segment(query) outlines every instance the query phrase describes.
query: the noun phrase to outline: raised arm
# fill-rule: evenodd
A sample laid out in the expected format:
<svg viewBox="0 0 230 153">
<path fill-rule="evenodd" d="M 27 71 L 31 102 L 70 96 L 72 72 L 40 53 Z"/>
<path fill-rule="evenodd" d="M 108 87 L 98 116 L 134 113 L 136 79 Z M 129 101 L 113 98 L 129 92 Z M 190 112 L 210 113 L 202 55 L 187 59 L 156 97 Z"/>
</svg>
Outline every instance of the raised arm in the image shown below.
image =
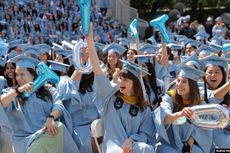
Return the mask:
<svg viewBox="0 0 230 153">
<path fill-rule="evenodd" d="M 89 56 L 95 75 L 99 75 L 103 73 L 101 67 L 100 69 L 99 59 L 97 55 L 94 43 L 93 36 L 92 28 L 92 24 L 91 22 L 90 29 L 88 36 L 86 36 L 87 42 L 88 44 Z"/>
<path fill-rule="evenodd" d="M 168 63 L 167 50 L 166 45 L 161 36 L 161 42 L 162 46 L 161 50 L 162 48 L 162 56 L 159 62 L 163 65 L 166 66 Z"/>
<path fill-rule="evenodd" d="M 222 99 L 225 95 L 229 93 L 230 89 L 230 81 L 227 81 L 224 85 L 217 89 L 213 91 L 215 98 L 219 100 L 220 99 Z"/>
</svg>

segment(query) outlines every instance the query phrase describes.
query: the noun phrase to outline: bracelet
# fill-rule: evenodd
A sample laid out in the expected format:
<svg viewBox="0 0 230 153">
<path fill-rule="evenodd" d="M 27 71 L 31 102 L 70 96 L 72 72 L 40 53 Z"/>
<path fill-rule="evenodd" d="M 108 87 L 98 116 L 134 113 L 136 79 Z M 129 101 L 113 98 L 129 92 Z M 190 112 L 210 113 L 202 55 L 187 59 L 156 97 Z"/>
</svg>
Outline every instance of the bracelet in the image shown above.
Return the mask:
<svg viewBox="0 0 230 153">
<path fill-rule="evenodd" d="M 56 118 L 52 115 L 48 115 L 47 119 L 48 118 L 52 118 L 54 119 Z"/>
<path fill-rule="evenodd" d="M 17 95 L 21 95 L 21 92 L 18 90 L 19 86 L 18 86 L 14 88 Z"/>
</svg>

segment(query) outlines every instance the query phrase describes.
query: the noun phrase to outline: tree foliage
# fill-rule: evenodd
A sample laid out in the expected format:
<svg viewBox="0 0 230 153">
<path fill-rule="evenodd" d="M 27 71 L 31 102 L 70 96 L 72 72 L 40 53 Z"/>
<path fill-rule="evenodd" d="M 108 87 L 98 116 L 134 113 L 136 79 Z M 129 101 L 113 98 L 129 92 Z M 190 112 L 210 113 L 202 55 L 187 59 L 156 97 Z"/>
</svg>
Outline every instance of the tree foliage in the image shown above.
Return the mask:
<svg viewBox="0 0 230 153">
<path fill-rule="evenodd" d="M 168 10 L 173 9 L 176 3 L 180 2 L 184 3 L 189 10 L 190 15 L 195 18 L 199 17 L 202 18 L 202 16 L 198 16 L 202 14 L 201 12 L 203 12 L 209 9 L 210 10 L 214 10 L 216 9 L 219 14 L 220 10 L 220 7 L 222 12 L 230 12 L 228 11 L 230 8 L 230 0 L 179 0 L 181 1 L 177 0 L 131 0 L 131 6 L 137 8 L 139 12 L 141 18 L 148 18 L 149 14 L 151 16 L 153 16 L 159 12 L 166 10 Z M 196 13 L 199 12 L 201 13 Z"/>
</svg>

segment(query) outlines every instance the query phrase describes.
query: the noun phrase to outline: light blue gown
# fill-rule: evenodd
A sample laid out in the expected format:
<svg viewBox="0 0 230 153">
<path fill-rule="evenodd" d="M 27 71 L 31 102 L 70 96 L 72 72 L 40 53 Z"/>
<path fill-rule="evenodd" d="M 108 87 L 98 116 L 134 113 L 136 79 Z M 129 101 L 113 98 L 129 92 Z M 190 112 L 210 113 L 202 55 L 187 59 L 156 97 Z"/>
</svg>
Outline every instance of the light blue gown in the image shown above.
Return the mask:
<svg viewBox="0 0 230 153">
<path fill-rule="evenodd" d="M 72 79 L 66 76 L 62 76 L 57 88 L 64 105 L 67 110 L 70 114 L 72 118 L 73 128 L 73 137 L 80 150 L 80 153 L 92 153 L 91 136 L 91 131 L 90 126 L 93 121 L 98 118 L 99 118 L 99 114 L 94 101 L 96 96 L 95 92 L 87 92 L 84 94 L 79 93 L 78 91 L 80 83 L 80 80 L 73 81 Z"/>
<path fill-rule="evenodd" d="M 154 139 L 155 133 L 155 127 L 153 122 L 151 118 L 151 112 L 149 106 L 141 113 L 139 106 L 135 105 L 131 105 L 126 103 L 120 103 L 115 94 L 118 90 L 117 86 L 110 83 L 105 74 L 102 74 L 95 77 L 94 83 L 95 87 L 95 91 L 97 92 L 97 99 L 98 103 L 96 104 L 101 114 L 103 120 L 104 132 L 102 148 L 102 153 L 121 153 L 122 151 L 121 147 L 124 142 L 127 138 L 132 138 L 134 141 L 132 145 L 132 153 L 154 153 L 155 137 Z"/>
<path fill-rule="evenodd" d="M 25 153 L 27 149 L 31 144 L 37 138 L 44 133 L 41 129 L 43 128 L 46 121 L 48 115 L 54 110 L 59 110 L 65 119 L 66 123 L 67 128 L 66 128 L 64 130 L 64 148 L 63 148 L 65 153 L 77 153 L 79 152 L 77 147 L 74 142 L 70 134 L 67 129 L 70 127 L 71 129 L 71 119 L 62 104 L 62 101 L 60 100 L 56 91 L 53 87 L 50 90 L 53 97 L 53 102 L 48 102 L 43 100 L 36 97 L 36 94 L 32 94 L 26 101 L 24 105 L 22 107 L 16 99 L 13 100 L 5 110 L 12 127 L 13 131 L 13 136 L 12 136 L 15 153 Z M 12 90 L 11 88 L 3 89 L 3 93 L 6 93 Z"/>
<path fill-rule="evenodd" d="M 230 148 L 230 121 L 229 121 L 227 126 L 223 129 L 217 129 L 213 130 L 213 139 L 214 147 L 217 148 Z M 220 99 L 221 100 L 211 101 L 208 93 L 208 99 L 210 103 L 217 103 L 219 104 L 224 101 L 224 98 Z M 228 101 L 229 105 L 230 103 L 230 98 Z M 210 91 L 208 86 L 207 84 L 208 91 Z M 228 107 L 229 112 L 230 111 L 230 107 Z"/>
<path fill-rule="evenodd" d="M 163 96 L 162 101 L 160 105 L 155 111 L 154 121 L 155 121 L 157 131 L 159 134 L 158 138 L 158 142 L 156 146 L 156 152 L 159 153 L 181 153 L 185 142 L 190 138 L 188 137 L 193 137 L 197 144 L 194 144 L 192 148 L 192 152 L 197 153 L 210 153 L 212 145 L 213 134 L 212 130 L 200 128 L 192 124 L 187 121 L 183 124 L 179 125 L 173 124 L 168 125 L 164 125 L 164 120 L 167 115 L 173 113 L 173 104 L 172 97 L 167 94 Z"/>
</svg>

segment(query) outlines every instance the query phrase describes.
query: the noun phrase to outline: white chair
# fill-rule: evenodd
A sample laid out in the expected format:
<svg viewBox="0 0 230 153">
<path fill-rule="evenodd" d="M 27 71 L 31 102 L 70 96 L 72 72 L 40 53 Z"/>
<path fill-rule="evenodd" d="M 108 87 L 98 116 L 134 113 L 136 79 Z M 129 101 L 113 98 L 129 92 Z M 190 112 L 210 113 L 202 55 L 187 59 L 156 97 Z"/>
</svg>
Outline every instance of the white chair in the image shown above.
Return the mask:
<svg viewBox="0 0 230 153">
<path fill-rule="evenodd" d="M 98 138 L 103 137 L 103 123 L 102 119 L 98 119 L 94 120 L 91 124 L 91 130 L 92 136 L 95 142 L 98 152 L 101 153 L 101 149 L 100 145 L 98 141 Z"/>
</svg>

